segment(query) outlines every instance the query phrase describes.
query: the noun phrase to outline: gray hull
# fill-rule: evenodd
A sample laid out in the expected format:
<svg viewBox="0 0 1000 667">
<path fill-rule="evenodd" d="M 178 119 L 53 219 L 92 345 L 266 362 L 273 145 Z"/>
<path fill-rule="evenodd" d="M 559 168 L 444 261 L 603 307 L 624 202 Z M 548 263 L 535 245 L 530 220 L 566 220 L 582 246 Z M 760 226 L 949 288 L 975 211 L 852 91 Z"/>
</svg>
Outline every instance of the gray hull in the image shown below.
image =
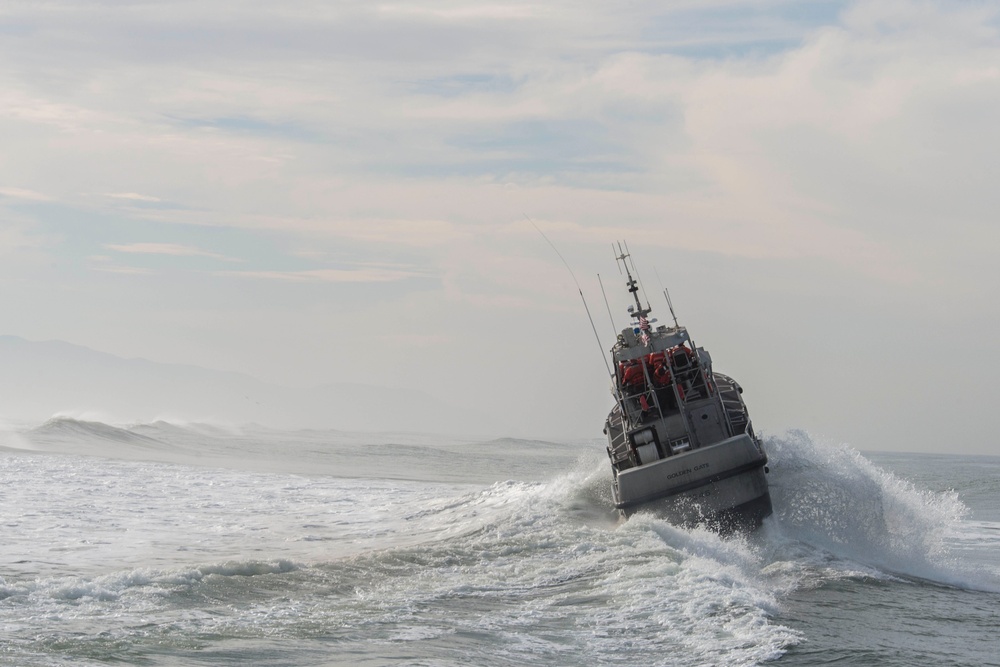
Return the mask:
<svg viewBox="0 0 1000 667">
<path fill-rule="evenodd" d="M 615 506 L 626 516 L 642 508 L 657 511 L 673 522 L 686 525 L 704 524 L 722 531 L 756 528 L 772 510 L 765 474 L 767 458 L 753 430 L 740 385 L 730 377 L 713 371 L 711 355 L 703 348 L 696 346 L 686 328 L 674 320 L 674 327 L 663 325 L 653 327 L 648 302 L 643 306 L 628 254 L 619 246 L 617 260 L 627 276 L 626 284 L 635 304 L 627 308 L 633 324 L 621 330 L 611 351 L 614 363 L 612 392 L 616 402 L 605 422 L 604 432 L 608 437 L 607 449 L 614 476 Z"/>
<path fill-rule="evenodd" d="M 616 505 L 626 516 L 640 510 L 651 509 L 673 522 L 688 525 L 705 524 L 721 530 L 754 529 L 772 510 L 765 473 L 766 457 L 753 438 L 744 433 L 711 445 L 619 472 L 616 479 L 615 490 Z"/>
</svg>

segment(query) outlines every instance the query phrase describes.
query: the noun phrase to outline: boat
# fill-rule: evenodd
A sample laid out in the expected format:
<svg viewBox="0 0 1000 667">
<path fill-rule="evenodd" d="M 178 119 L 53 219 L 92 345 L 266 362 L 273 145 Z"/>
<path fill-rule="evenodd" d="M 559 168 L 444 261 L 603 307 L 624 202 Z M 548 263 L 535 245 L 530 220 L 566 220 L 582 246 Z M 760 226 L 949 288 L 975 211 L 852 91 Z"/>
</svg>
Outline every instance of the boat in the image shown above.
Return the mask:
<svg viewBox="0 0 1000 667">
<path fill-rule="evenodd" d="M 724 533 L 754 530 L 773 512 L 767 480 L 767 457 L 759 438 L 755 435 L 740 386 L 733 378 L 713 370 L 712 358 L 704 348 L 695 345 L 686 327 L 678 325 L 668 291 L 663 289 L 674 324 L 654 326 L 648 299 L 645 306 L 640 302 L 638 276 L 627 249 L 618 244 L 617 258 L 633 302 L 628 308 L 631 324 L 619 333 L 613 347 L 612 391 L 615 402 L 604 426 L 613 475 L 614 506 L 626 517 L 648 508 L 671 521 L 685 526 L 703 525 Z"/>
</svg>

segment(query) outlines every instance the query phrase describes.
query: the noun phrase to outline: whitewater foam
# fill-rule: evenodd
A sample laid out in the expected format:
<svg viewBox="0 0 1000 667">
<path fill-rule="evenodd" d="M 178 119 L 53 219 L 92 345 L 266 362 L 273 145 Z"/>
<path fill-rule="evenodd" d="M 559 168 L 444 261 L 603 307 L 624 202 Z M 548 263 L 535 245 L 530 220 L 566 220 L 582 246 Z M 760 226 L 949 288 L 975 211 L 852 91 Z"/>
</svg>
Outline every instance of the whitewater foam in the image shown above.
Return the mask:
<svg viewBox="0 0 1000 667">
<path fill-rule="evenodd" d="M 765 444 L 770 457 L 772 498 L 775 511 L 768 534 L 777 555 L 781 548 L 796 550 L 793 543 L 804 542 L 821 551 L 808 559 L 816 566 L 829 567 L 831 562 L 824 554 L 834 554 L 852 576 L 909 576 L 945 584 L 982 590 L 997 590 L 1000 583 L 995 574 L 954 557 L 954 536 L 968 530 L 964 520 L 969 511 L 954 492 L 933 492 L 921 489 L 881 468 L 847 445 L 817 442 L 803 431 L 791 431 L 782 436 L 768 438 Z M 792 557 L 802 559 L 801 551 Z"/>
<path fill-rule="evenodd" d="M 220 460 L 258 456 L 307 473 L 245 471 L 232 463 L 218 466 L 128 460 L 122 453 L 138 449 L 104 436 L 126 437 L 111 427 L 74 424 L 45 441 L 89 456 L 15 452 L 1 456 L 5 537 L 0 554 L 9 565 L 0 582 L 0 621 L 12 638 L 5 646 L 20 657 L 67 655 L 85 663 L 92 655 L 134 664 L 197 650 L 200 660 L 260 661 L 263 641 L 294 647 L 294 656 L 273 661 L 300 664 L 330 652 L 434 664 L 662 664 L 751 665 L 777 658 L 805 638 L 779 619 L 789 599 L 837 583 L 915 581 L 990 581 L 952 562 L 956 534 L 972 546 L 995 543 L 995 523 L 967 521 L 954 494 L 926 492 L 890 474 L 848 448 L 815 443 L 803 432 L 768 439 L 775 514 L 753 535 L 724 538 L 707 530 L 676 527 L 650 512 L 619 520 L 610 499 L 610 475 L 602 446 L 521 441 L 476 443 L 413 436 L 373 442 L 372 436 L 311 432 L 206 432 L 174 424 L 132 425 L 123 431 L 156 440 L 167 457 L 209 452 Z M 519 478 L 518 462 L 530 452 L 535 478 Z M 367 476 L 343 476 L 368 465 Z M 237 644 L 246 654 L 225 653 Z"/>
</svg>

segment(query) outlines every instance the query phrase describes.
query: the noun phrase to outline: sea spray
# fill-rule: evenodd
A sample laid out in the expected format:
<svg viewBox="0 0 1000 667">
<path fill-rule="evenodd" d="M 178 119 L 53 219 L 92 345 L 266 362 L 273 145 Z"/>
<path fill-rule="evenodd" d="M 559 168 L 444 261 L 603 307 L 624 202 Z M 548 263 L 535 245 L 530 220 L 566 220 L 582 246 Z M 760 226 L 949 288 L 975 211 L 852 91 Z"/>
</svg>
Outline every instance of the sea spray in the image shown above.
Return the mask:
<svg viewBox="0 0 1000 667">
<path fill-rule="evenodd" d="M 938 584 L 967 571 L 949 564 L 951 535 L 958 533 L 995 563 L 996 525 L 985 518 L 969 528 L 950 493 L 922 492 L 847 448 L 817 444 L 801 433 L 770 440 L 776 514 L 752 535 L 725 538 L 707 530 L 677 528 L 650 511 L 620 520 L 609 498 L 610 477 L 601 443 L 561 443 L 515 440 L 476 442 L 421 436 L 288 432 L 248 428 L 229 433 L 163 424 L 123 428 L 162 443 L 154 448 L 101 425 L 70 426 L 39 438 L 52 453 L 5 451 L 1 457 L 4 535 L 0 555 L 7 564 L 0 585 L 0 655 L 17 665 L 183 664 L 210 663 L 328 664 L 342 658 L 348 662 L 495 666 L 541 662 L 553 665 L 756 665 L 782 656 L 782 664 L 811 664 L 845 655 L 845 662 L 905 655 L 908 664 L 944 664 L 914 660 L 912 645 L 942 647 L 968 664 L 988 664 L 995 651 L 992 618 L 996 598 L 977 585 L 959 589 Z M 857 529 L 820 505 L 832 497 L 864 525 Z M 130 460 L 140 450 L 168 459 L 170 463 Z M 920 564 L 937 567 L 929 581 L 915 579 Z M 272 466 L 268 472 L 244 469 L 248 458 Z M 881 540 L 871 526 L 885 526 L 899 538 Z M 868 626 L 881 629 L 877 640 L 864 644 Z M 938 464 L 926 471 L 944 488 Z M 908 529 L 920 533 L 911 544 L 901 540 Z"/>
<path fill-rule="evenodd" d="M 949 540 L 969 511 L 954 491 L 936 492 L 922 489 L 878 466 L 848 445 L 819 443 L 805 432 L 796 430 L 766 440 L 772 473 L 771 486 L 775 511 L 771 536 L 773 541 L 800 540 L 831 554 L 855 563 L 860 572 L 882 572 L 928 579 L 951 585 L 987 587 L 992 589 L 998 584 L 954 557 Z"/>
</svg>

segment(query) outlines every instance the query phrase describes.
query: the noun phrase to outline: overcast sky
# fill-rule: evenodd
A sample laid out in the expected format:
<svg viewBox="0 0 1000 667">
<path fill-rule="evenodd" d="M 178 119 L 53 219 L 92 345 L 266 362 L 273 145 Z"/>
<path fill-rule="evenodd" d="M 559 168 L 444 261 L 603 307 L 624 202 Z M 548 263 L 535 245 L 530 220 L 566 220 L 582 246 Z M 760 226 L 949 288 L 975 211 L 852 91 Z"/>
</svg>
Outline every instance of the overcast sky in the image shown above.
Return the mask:
<svg viewBox="0 0 1000 667">
<path fill-rule="evenodd" d="M 996 454 L 1000 375 L 1000 230 L 1000 8 L 987 2 L 624 1 L 620 2 L 337 2 L 5 0 L 0 7 L 0 332 L 35 340 L 60 339 L 118 355 L 244 372 L 268 381 L 297 386 L 346 381 L 409 388 L 509 417 L 511 434 L 597 438 L 611 402 L 604 365 L 571 276 L 526 216 L 551 238 L 581 281 L 606 349 L 614 339 L 596 276 L 600 274 L 621 327 L 626 299 L 610 243 L 627 239 L 657 316 L 667 319 L 659 283 L 669 285 L 680 318 L 721 369 L 740 380 L 759 431 L 805 428 L 818 438 L 866 449 Z"/>
</svg>

